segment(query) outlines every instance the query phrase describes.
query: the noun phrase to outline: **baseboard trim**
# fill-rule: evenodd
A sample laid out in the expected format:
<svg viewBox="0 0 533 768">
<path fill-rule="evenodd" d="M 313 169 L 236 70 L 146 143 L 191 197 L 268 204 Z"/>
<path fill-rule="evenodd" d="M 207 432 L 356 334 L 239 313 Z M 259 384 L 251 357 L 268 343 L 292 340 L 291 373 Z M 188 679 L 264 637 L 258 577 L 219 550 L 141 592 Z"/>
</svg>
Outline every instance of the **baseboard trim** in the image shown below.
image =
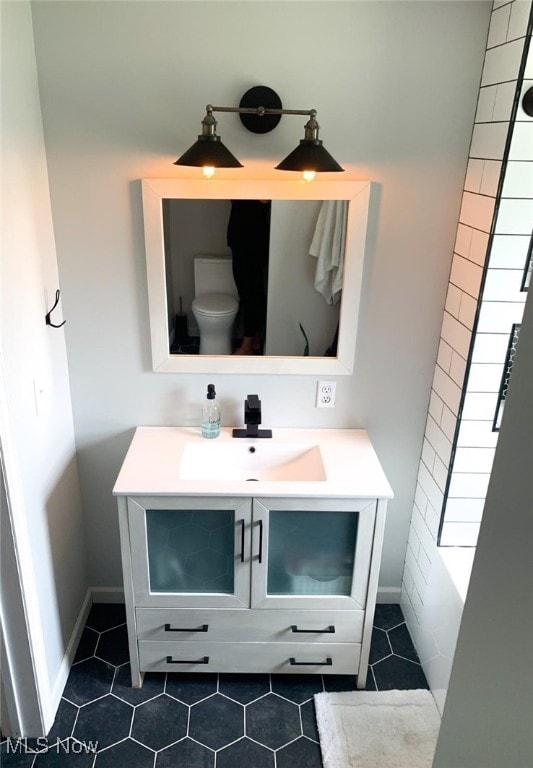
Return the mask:
<svg viewBox="0 0 533 768">
<path fill-rule="evenodd" d="M 47 732 L 52 727 L 68 677 L 87 619 L 92 603 L 92 596 L 90 587 L 86 593 L 72 632 L 54 684 L 51 690 L 49 705 L 47 708 L 47 719 L 51 721 L 46 723 Z"/>
<path fill-rule="evenodd" d="M 125 601 L 123 588 L 117 587 L 92 587 L 90 590 L 92 597 L 92 603 L 124 603 Z"/>
<path fill-rule="evenodd" d="M 377 596 L 377 604 L 400 604 L 401 600 L 401 587 L 378 587 Z"/>
<path fill-rule="evenodd" d="M 91 607 L 93 603 L 124 603 L 124 593 L 123 588 L 89 587 L 85 595 L 53 686 L 50 690 L 49 700 L 44 710 L 46 733 L 52 727 L 70 671 Z"/>
</svg>

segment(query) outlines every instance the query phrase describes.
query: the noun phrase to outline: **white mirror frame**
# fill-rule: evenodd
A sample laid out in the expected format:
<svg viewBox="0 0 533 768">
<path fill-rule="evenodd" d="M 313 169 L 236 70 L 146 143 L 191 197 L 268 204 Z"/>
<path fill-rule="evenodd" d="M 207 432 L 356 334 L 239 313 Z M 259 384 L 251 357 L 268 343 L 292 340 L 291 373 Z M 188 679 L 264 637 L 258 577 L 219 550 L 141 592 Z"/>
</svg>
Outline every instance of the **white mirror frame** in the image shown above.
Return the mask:
<svg viewBox="0 0 533 768">
<path fill-rule="evenodd" d="M 176 373 L 204 373 L 348 375 L 353 371 L 371 184 L 367 181 L 307 181 L 188 179 L 143 179 L 142 190 L 150 324 L 153 370 L 157 372 Z M 167 199 L 197 199 L 348 200 L 348 213 L 343 288 L 341 306 L 337 357 L 170 355 L 169 343 L 162 200 Z"/>
</svg>

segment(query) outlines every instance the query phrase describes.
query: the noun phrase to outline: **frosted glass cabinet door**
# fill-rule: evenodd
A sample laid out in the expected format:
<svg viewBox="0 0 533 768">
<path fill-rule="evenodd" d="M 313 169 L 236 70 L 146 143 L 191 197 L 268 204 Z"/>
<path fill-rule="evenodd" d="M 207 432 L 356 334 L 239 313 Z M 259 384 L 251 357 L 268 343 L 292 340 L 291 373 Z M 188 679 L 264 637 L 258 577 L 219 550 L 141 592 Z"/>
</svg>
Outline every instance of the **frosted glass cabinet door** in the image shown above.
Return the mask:
<svg viewBox="0 0 533 768">
<path fill-rule="evenodd" d="M 300 499 L 255 499 L 253 503 L 252 548 L 252 607 L 271 608 L 289 607 L 300 608 L 363 608 L 366 601 L 366 593 L 375 517 L 375 501 Z"/>
<path fill-rule="evenodd" d="M 249 568 L 249 543 L 250 501 L 239 499 L 203 498 L 156 498 L 128 499 L 128 510 L 132 541 L 134 588 L 140 605 L 164 606 L 172 604 L 187 607 L 249 606 L 249 594 L 246 574 Z"/>
</svg>

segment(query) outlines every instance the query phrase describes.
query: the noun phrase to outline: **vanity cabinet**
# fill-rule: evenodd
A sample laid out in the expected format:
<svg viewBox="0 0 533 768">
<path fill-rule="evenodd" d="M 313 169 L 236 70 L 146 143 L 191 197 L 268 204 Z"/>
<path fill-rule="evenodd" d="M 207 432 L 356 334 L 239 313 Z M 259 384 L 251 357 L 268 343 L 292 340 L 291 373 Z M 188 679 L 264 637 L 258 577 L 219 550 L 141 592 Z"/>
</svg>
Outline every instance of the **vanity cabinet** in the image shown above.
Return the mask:
<svg viewBox="0 0 533 768">
<path fill-rule="evenodd" d="M 385 504 L 376 499 L 193 497 L 148 497 L 119 498 L 125 581 L 129 583 L 128 625 L 133 685 L 140 685 L 144 671 L 187 671 L 357 674 L 360 688 L 365 684 Z"/>
<path fill-rule="evenodd" d="M 132 684 L 140 688 L 145 671 L 355 674 L 358 688 L 365 688 L 387 502 L 392 494 L 364 430 L 334 430 L 306 431 L 306 445 L 318 433 L 326 480 L 242 482 L 224 479 L 215 483 L 180 477 L 185 445 L 202 442 L 195 432 L 170 428 L 138 428 L 114 489 L 118 504 Z M 294 445 L 306 430 L 277 431 L 276 440 Z M 222 430 L 221 443 L 232 445 L 230 430 Z"/>
</svg>

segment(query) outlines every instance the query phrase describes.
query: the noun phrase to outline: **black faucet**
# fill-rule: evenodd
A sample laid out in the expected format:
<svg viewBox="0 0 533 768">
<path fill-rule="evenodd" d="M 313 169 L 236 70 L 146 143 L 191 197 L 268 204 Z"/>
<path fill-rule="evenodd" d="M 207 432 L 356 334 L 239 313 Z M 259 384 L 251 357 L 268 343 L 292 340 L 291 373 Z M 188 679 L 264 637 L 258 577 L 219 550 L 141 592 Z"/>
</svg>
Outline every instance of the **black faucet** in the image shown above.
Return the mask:
<svg viewBox="0 0 533 768">
<path fill-rule="evenodd" d="M 234 428 L 231 435 L 236 438 L 245 438 L 249 437 L 264 438 L 272 438 L 272 430 L 268 429 L 257 429 L 261 422 L 261 402 L 256 394 L 248 394 L 244 404 L 244 421 L 246 425 L 245 429 Z"/>
</svg>

